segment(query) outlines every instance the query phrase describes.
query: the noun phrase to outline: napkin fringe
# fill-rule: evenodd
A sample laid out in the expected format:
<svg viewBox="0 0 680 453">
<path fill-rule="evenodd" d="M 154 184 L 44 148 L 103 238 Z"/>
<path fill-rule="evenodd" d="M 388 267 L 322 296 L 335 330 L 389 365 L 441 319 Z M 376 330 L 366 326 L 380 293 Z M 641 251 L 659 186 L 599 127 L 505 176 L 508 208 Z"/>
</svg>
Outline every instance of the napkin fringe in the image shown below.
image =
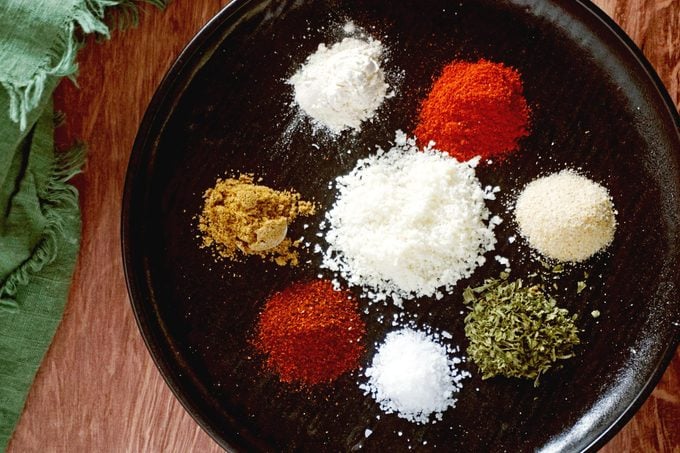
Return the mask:
<svg viewBox="0 0 680 453">
<path fill-rule="evenodd" d="M 120 0 L 116 7 L 117 15 L 112 26 L 119 29 L 124 29 L 128 27 L 136 27 L 139 23 L 139 9 L 137 4 L 142 2 L 156 7 L 161 10 L 165 9 L 170 2 L 170 0 Z"/>
<path fill-rule="evenodd" d="M 120 7 L 128 21 L 136 26 L 138 19 L 138 11 L 136 3 L 132 0 L 81 0 L 76 6 L 72 14 L 72 19 L 65 26 L 63 31 L 57 39 L 48 56 L 49 63 L 43 67 L 38 68 L 31 79 L 17 82 L 5 80 L 0 81 L 9 96 L 9 116 L 12 121 L 18 124 L 21 131 L 26 130 L 29 113 L 40 105 L 48 77 L 67 77 L 75 83 L 75 79 L 78 69 L 78 64 L 76 60 L 77 53 L 81 45 L 78 36 L 78 28 L 85 34 L 95 33 L 108 39 L 110 35 L 109 27 L 104 20 L 107 9 L 111 7 Z M 140 0 L 162 9 L 168 4 L 170 0 Z"/>
<path fill-rule="evenodd" d="M 76 145 L 69 150 L 56 154 L 55 163 L 48 183 L 43 193 L 39 194 L 41 205 L 45 213 L 46 225 L 43 231 L 42 238 L 33 251 L 32 255 L 8 276 L 0 286 L 0 309 L 12 312 L 16 311 L 19 307 L 15 299 L 16 293 L 20 287 L 29 283 L 31 277 L 39 272 L 47 265 L 53 262 L 57 258 L 59 240 L 64 237 L 65 219 L 62 215 L 68 207 L 78 208 L 78 190 L 68 182 L 71 178 L 80 173 L 85 162 L 86 151 L 84 145 Z"/>
</svg>

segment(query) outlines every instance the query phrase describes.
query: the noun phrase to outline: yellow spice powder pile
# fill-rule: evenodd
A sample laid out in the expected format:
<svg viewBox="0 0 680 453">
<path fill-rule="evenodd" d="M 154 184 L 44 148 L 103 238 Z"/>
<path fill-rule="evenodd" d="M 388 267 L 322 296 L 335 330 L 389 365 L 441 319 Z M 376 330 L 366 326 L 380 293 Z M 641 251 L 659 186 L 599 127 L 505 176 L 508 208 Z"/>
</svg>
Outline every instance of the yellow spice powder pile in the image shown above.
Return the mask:
<svg viewBox="0 0 680 453">
<path fill-rule="evenodd" d="M 293 241 L 286 236 L 288 226 L 299 216 L 308 216 L 315 213 L 315 207 L 313 203 L 301 200 L 300 194 L 290 191 L 278 191 L 262 185 L 255 184 L 253 176 L 242 174 L 238 178 L 218 179 L 214 187 L 207 190 L 204 194 L 204 206 L 198 220 L 198 227 L 203 247 L 213 247 L 218 257 L 236 260 L 246 255 L 254 255 L 270 259 L 281 266 L 289 264 L 294 266 L 298 264 L 298 254 L 296 249 L 300 241 Z"/>
</svg>

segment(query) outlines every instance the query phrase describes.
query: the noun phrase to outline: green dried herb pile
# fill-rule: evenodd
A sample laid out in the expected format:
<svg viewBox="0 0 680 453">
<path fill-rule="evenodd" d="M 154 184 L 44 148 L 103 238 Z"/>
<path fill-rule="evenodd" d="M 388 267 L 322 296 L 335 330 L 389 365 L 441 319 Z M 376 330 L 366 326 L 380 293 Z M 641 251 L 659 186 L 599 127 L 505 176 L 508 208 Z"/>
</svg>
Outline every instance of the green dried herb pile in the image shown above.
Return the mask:
<svg viewBox="0 0 680 453">
<path fill-rule="evenodd" d="M 556 301 L 545 293 L 542 286 L 538 284 L 526 286 L 520 278 L 509 282 L 507 273 L 501 273 L 500 279 L 487 279 L 483 285 L 475 288 L 468 287 L 463 294 L 464 302 L 471 311 L 465 318 L 465 333 L 470 342 L 467 352 L 469 356 L 481 370 L 485 379 L 498 375 L 533 379 L 536 387 L 541 375 L 551 368 L 556 361 L 571 358 L 573 354 L 573 347 L 580 343 L 575 322 L 577 315 L 570 316 L 568 310 L 557 307 Z"/>
</svg>

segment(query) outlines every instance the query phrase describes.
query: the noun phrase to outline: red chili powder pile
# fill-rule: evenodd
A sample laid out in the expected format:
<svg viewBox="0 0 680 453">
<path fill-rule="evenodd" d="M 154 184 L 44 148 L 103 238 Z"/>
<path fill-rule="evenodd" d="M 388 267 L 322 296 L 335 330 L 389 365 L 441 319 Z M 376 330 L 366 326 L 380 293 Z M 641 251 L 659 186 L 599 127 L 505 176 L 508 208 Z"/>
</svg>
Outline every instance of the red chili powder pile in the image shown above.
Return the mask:
<svg viewBox="0 0 680 453">
<path fill-rule="evenodd" d="M 482 59 L 475 63 L 460 61 L 454 61 L 445 67 L 441 75 L 434 83 L 429 95 L 422 103 L 419 120 L 415 133 L 421 146 L 426 146 L 431 140 L 436 142 L 435 148 L 448 153 L 459 160 L 467 160 L 478 155 L 484 159 L 502 158 L 513 152 L 518 150 L 518 140 L 529 134 L 529 108 L 523 94 L 523 85 L 518 71 L 501 63 L 495 63 Z"/>
<path fill-rule="evenodd" d="M 267 355 L 266 366 L 279 375 L 281 382 L 296 383 L 306 386 L 332 381 L 344 373 L 356 368 L 363 350 L 362 339 L 365 333 L 365 325 L 358 312 L 357 303 L 347 291 L 335 291 L 331 283 L 322 279 L 312 282 L 295 284 L 272 296 L 267 302 L 259 317 L 254 344 L 257 349 Z"/>
</svg>

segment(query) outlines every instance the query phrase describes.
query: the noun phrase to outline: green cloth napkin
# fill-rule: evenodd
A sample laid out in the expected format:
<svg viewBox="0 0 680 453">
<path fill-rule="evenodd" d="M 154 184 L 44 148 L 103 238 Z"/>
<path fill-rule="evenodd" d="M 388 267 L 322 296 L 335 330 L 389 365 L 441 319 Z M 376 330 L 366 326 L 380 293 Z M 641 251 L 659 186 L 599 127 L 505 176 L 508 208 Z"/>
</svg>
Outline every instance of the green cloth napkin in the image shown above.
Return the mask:
<svg viewBox="0 0 680 453">
<path fill-rule="evenodd" d="M 137 11 L 132 0 L 0 0 L 0 128 L 0 450 L 5 450 L 23 408 L 28 391 L 43 357 L 61 320 L 79 247 L 81 225 L 77 190 L 66 181 L 79 172 L 84 156 L 79 148 L 63 153 L 55 152 L 53 140 L 55 123 L 51 95 L 62 77 L 73 77 L 77 70 L 76 56 L 81 34 L 94 33 L 108 37 L 109 29 L 104 20 L 107 8 L 119 7 L 119 21 L 136 23 Z M 145 0 L 158 6 L 165 6 L 166 0 Z"/>
</svg>

